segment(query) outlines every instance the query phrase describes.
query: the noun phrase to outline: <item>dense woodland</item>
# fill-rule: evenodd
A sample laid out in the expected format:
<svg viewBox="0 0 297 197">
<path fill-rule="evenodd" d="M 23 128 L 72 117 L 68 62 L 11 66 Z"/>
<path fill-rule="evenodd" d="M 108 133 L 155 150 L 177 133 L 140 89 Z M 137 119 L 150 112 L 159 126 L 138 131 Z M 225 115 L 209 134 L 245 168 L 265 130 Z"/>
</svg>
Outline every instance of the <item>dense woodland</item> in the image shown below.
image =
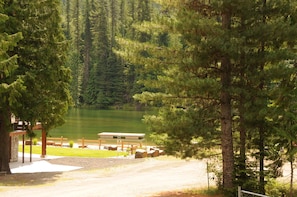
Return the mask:
<svg viewBox="0 0 297 197">
<path fill-rule="evenodd" d="M 68 65 L 72 71 L 72 77 L 71 92 L 75 105 L 100 109 L 115 107 L 119 108 L 126 104 L 135 105 L 135 101 L 132 98 L 134 94 L 143 92 L 146 88 L 139 82 L 144 76 L 136 69 L 136 65 L 129 63 L 115 53 L 119 48 L 118 38 L 125 38 L 133 40 L 146 41 L 151 41 L 151 35 L 145 35 L 136 30 L 136 26 L 145 21 L 150 21 L 157 15 L 152 11 L 157 7 L 147 0 L 87 0 L 83 1 L 77 0 L 70 1 L 64 0 L 62 9 L 63 25 L 66 37 L 69 41 L 70 49 L 68 56 Z"/>
<path fill-rule="evenodd" d="M 1 35 L 0 93 L 1 97 L 0 130 L 0 170 L 9 172 L 8 159 L 8 140 L 7 127 L 11 113 L 31 122 L 40 121 L 48 128 L 62 124 L 63 116 L 71 102 L 70 95 L 75 106 L 102 109 L 127 105 L 154 107 L 158 109 L 157 114 L 144 117 L 156 143 L 165 147 L 167 153 L 183 157 L 207 158 L 215 161 L 215 169 L 218 185 L 227 195 L 234 196 L 238 184 L 245 189 L 273 196 L 293 196 L 293 175 L 288 182 L 272 186 L 273 190 L 268 188 L 281 174 L 281 167 L 288 161 L 291 165 L 291 176 L 294 172 L 297 137 L 296 117 L 297 109 L 296 75 L 297 71 L 296 41 L 297 35 L 297 2 L 284 0 L 257 0 L 253 1 L 225 0 L 64 0 L 25 1 L 0 0 L 1 12 L 0 19 Z"/>
</svg>

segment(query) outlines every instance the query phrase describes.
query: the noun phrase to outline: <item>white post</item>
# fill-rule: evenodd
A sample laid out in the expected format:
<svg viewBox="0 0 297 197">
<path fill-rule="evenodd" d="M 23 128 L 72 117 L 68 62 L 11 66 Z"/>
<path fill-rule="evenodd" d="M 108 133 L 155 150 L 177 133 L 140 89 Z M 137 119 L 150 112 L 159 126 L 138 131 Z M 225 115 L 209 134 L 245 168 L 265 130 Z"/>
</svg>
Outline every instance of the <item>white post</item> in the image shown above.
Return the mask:
<svg viewBox="0 0 297 197">
<path fill-rule="evenodd" d="M 206 168 L 207 172 L 207 176 L 208 186 L 208 191 L 210 186 L 209 179 L 210 179 L 209 176 L 209 169 L 208 160 L 206 163 L 207 166 L 207 170 Z"/>
<path fill-rule="evenodd" d="M 238 186 L 238 197 L 242 197 L 241 192 L 241 186 Z"/>
</svg>

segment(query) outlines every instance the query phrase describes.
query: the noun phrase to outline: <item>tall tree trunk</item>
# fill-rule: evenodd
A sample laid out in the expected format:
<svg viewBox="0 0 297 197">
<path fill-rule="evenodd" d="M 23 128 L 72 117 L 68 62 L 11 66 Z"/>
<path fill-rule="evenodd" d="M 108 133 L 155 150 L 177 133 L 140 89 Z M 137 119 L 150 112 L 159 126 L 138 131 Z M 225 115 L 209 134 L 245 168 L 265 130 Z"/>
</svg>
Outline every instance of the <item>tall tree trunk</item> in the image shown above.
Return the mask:
<svg viewBox="0 0 297 197">
<path fill-rule="evenodd" d="M 0 172 L 4 172 L 8 174 L 11 174 L 9 163 L 10 159 L 9 150 L 10 150 L 9 146 L 10 146 L 9 140 L 10 142 L 9 134 L 9 130 L 10 116 L 7 110 L 0 110 Z"/>
<path fill-rule="evenodd" d="M 233 189 L 234 162 L 233 147 L 232 127 L 231 104 L 230 85 L 231 87 L 231 63 L 228 54 L 222 54 L 223 56 L 221 64 L 221 82 L 222 88 L 220 97 L 221 107 L 221 143 L 223 163 L 223 187 L 225 190 L 229 190 Z M 231 27 L 231 11 L 226 8 L 222 13 L 222 26 L 224 30 L 228 31 Z"/>
<path fill-rule="evenodd" d="M 260 193 L 265 194 L 265 182 L 264 165 L 264 158 L 265 156 L 264 143 L 265 145 L 264 141 L 265 137 L 264 136 L 264 129 L 262 125 L 259 129 L 259 144 L 260 160 L 260 167 L 259 184 L 259 189 Z"/>
<path fill-rule="evenodd" d="M 244 117 L 245 111 L 243 106 L 244 104 L 244 97 L 242 94 L 240 97 L 239 111 L 240 115 L 239 123 L 240 141 L 240 153 L 239 162 L 240 178 L 239 176 L 240 181 L 245 181 L 247 177 L 246 172 L 246 134 L 245 121 Z"/>
<path fill-rule="evenodd" d="M 232 189 L 233 187 L 233 178 L 234 164 L 233 145 L 232 128 L 231 105 L 231 99 L 230 94 L 228 88 L 228 86 L 230 78 L 230 72 L 228 71 L 230 66 L 228 62 L 223 61 L 222 63 L 222 67 L 225 71 L 222 75 L 222 79 L 221 77 L 223 88 L 221 92 L 221 139 L 221 143 L 223 162 L 223 188 L 226 189 Z"/>
<path fill-rule="evenodd" d="M 245 182 L 247 178 L 246 167 L 246 135 L 247 137 L 246 128 L 246 121 L 245 117 L 246 113 L 245 104 L 246 100 L 245 97 L 245 93 L 240 93 L 239 96 L 239 103 L 238 107 L 239 115 L 239 122 L 240 142 L 240 148 L 239 167 L 239 172 L 240 170 L 239 178 L 240 184 Z M 241 50 L 240 54 L 241 54 L 240 62 L 241 68 L 239 72 L 239 76 L 241 81 L 241 87 L 242 87 L 247 83 L 245 79 L 245 68 L 246 70 L 245 61 L 245 54 L 244 50 Z M 244 19 L 242 18 L 241 25 L 242 23 L 242 29 L 245 29 L 244 23 Z"/>
<path fill-rule="evenodd" d="M 264 164 L 265 152 L 264 148 L 265 144 L 264 139 L 265 141 L 265 126 L 264 128 L 265 121 L 263 116 L 263 121 L 261 124 L 259 128 L 259 152 L 260 159 L 259 163 L 260 167 L 259 180 L 259 187 L 260 193 L 265 194 L 265 183 Z M 266 16 L 265 12 L 266 6 L 266 0 L 263 0 L 263 7 L 262 12 L 263 10 L 263 15 L 262 20 L 263 24 L 266 23 Z M 259 90 L 260 94 L 263 92 L 264 88 L 264 78 L 261 78 L 260 81 Z M 261 50 L 260 50 L 262 54 L 265 54 L 265 41 L 261 41 Z M 260 63 L 260 70 L 258 71 L 263 72 L 264 70 L 264 63 Z M 259 99 L 262 99 L 262 95 L 261 98 Z"/>
<path fill-rule="evenodd" d="M 294 172 L 294 157 L 292 156 L 289 157 L 290 165 L 290 197 L 293 197 L 293 188 Z M 293 141 L 291 141 L 290 144 L 290 150 L 292 150 L 293 146 Z"/>
<path fill-rule="evenodd" d="M 259 133 L 259 160 L 260 158 L 259 165 L 260 170 L 259 175 L 259 190 L 261 194 L 265 194 L 265 178 L 264 167 L 265 149 L 265 117 L 259 117 L 262 118 L 262 123 L 261 121 L 258 129 Z M 263 99 L 263 97 L 261 94 L 264 90 L 264 79 L 260 79 L 259 92 L 260 96 L 261 95 L 259 99 Z M 260 73 L 264 71 L 264 65 L 261 65 L 260 69 Z M 259 108 L 263 108 L 265 107 L 265 103 L 263 100 L 264 104 Z M 264 44 L 262 47 L 262 51 L 264 52 Z"/>
</svg>

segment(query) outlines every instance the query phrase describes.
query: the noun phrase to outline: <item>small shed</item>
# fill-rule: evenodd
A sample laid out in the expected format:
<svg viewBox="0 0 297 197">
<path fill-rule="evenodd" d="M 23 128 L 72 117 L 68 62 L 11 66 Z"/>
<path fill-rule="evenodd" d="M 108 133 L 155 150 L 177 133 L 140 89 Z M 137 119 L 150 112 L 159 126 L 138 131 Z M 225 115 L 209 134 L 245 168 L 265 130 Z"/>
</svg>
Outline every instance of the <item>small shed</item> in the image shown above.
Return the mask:
<svg viewBox="0 0 297 197">
<path fill-rule="evenodd" d="M 116 140 L 117 143 L 121 143 L 122 149 L 123 151 L 124 143 L 127 142 L 139 143 L 140 147 L 142 147 L 142 142 L 143 142 L 145 138 L 145 134 L 143 133 L 127 133 L 109 132 L 100 132 L 102 133 L 98 133 L 98 135 L 100 142 L 105 140 L 108 141 Z"/>
</svg>

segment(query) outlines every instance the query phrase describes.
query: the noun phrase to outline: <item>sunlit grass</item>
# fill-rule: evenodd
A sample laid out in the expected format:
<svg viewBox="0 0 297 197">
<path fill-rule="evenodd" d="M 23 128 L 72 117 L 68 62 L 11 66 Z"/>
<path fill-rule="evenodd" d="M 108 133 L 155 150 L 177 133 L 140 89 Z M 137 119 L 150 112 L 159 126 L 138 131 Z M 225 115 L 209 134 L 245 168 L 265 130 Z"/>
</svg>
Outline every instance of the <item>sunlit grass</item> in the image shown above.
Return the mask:
<svg viewBox="0 0 297 197">
<path fill-rule="evenodd" d="M 201 195 L 206 196 L 221 197 L 223 196 L 219 190 L 217 188 L 213 187 L 208 187 L 210 188 L 202 188 L 196 189 L 194 188 L 185 190 L 184 193 L 192 195 Z"/>
<path fill-rule="evenodd" d="M 85 148 L 85 149 L 76 148 L 56 147 L 51 146 L 47 146 L 46 150 L 46 154 L 48 155 L 61 156 L 82 157 L 102 158 L 121 156 L 124 156 L 128 154 L 125 152 L 115 151 L 99 150 L 89 149 Z M 32 149 L 32 153 L 41 155 L 41 146 L 34 146 L 33 144 Z M 25 146 L 25 153 L 30 153 L 30 146 Z M 19 152 L 22 152 L 22 145 L 20 145 L 19 148 Z"/>
</svg>

